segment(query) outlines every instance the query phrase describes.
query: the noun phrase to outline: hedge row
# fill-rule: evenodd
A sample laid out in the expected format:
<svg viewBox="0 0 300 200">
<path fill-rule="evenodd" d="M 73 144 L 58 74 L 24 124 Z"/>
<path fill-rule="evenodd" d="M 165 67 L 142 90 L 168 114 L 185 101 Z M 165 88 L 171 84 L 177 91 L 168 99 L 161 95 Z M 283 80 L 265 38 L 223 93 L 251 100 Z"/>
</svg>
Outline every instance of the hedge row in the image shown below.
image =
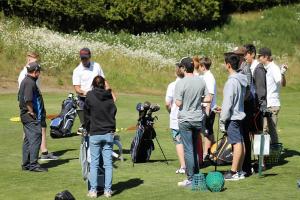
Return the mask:
<svg viewBox="0 0 300 200">
<path fill-rule="evenodd" d="M 221 22 L 224 18 L 224 13 L 240 9 L 253 9 L 284 3 L 300 2 L 297 0 L 223 0 L 165 0 L 1 0 L 1 8 L 6 15 L 15 15 L 23 17 L 34 23 L 43 24 L 62 31 L 85 30 L 90 31 L 95 30 L 101 27 L 108 28 L 115 30 L 126 29 L 132 32 L 174 29 L 182 29 L 186 27 L 200 28 L 212 26 Z"/>
</svg>

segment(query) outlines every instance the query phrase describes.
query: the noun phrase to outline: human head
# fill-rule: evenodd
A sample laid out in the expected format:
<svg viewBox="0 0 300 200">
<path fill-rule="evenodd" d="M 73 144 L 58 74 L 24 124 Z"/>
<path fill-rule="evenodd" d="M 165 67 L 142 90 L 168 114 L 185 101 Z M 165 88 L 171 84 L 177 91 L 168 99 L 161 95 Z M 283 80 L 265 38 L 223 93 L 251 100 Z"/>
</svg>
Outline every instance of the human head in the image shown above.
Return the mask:
<svg viewBox="0 0 300 200">
<path fill-rule="evenodd" d="M 235 47 L 233 50 L 223 54 L 225 55 L 225 56 L 234 54 L 238 56 L 240 60 L 239 61 L 239 67 L 245 59 L 244 60 L 244 56 L 246 52 L 246 51 L 245 47 L 241 46 L 238 47 Z"/>
<path fill-rule="evenodd" d="M 89 67 L 90 60 L 91 56 L 91 52 L 89 48 L 82 48 L 79 53 L 81 61 L 84 67 Z"/>
<path fill-rule="evenodd" d="M 176 63 L 176 67 L 175 72 L 177 77 L 182 78 L 184 77 L 184 71 L 183 66 L 180 66 L 179 63 Z"/>
<path fill-rule="evenodd" d="M 37 78 L 39 77 L 41 69 L 41 66 L 36 62 L 30 62 L 32 63 L 28 63 L 26 67 L 27 69 L 27 73 L 31 76 Z"/>
<path fill-rule="evenodd" d="M 179 63 L 180 68 L 181 67 L 184 67 L 184 69 L 186 73 L 193 73 L 194 69 L 194 66 L 192 58 L 188 57 L 185 57 L 181 59 Z"/>
<path fill-rule="evenodd" d="M 244 46 L 246 50 L 246 52 L 244 56 L 244 57 L 247 63 L 252 63 L 255 58 L 256 54 L 256 49 L 254 45 L 252 44 L 248 44 L 244 45 Z"/>
<path fill-rule="evenodd" d="M 198 71 L 199 69 L 200 64 L 200 60 L 199 56 L 195 56 L 192 58 L 193 60 L 194 69 Z"/>
<path fill-rule="evenodd" d="M 225 62 L 226 68 L 229 72 L 231 68 L 233 71 L 237 71 L 239 69 L 239 65 L 240 59 L 238 55 L 232 54 L 228 54 L 230 55 L 225 55 Z"/>
<path fill-rule="evenodd" d="M 207 70 L 211 70 L 210 69 L 212 63 L 210 58 L 206 57 L 202 57 L 200 60 L 200 70 L 203 72 Z"/>
<path fill-rule="evenodd" d="M 98 88 L 105 89 L 105 79 L 101 76 L 97 75 L 99 76 L 94 77 L 92 84 L 93 89 L 94 88 Z"/>
<path fill-rule="evenodd" d="M 30 62 L 35 62 L 39 60 L 39 54 L 38 54 L 34 52 L 27 52 L 26 56 L 27 64 L 32 63 Z"/>
<path fill-rule="evenodd" d="M 259 62 L 265 65 L 266 64 L 267 64 L 272 61 L 272 53 L 270 49 L 265 47 L 264 47 L 260 49 L 259 48 L 258 54 L 258 58 Z"/>
</svg>

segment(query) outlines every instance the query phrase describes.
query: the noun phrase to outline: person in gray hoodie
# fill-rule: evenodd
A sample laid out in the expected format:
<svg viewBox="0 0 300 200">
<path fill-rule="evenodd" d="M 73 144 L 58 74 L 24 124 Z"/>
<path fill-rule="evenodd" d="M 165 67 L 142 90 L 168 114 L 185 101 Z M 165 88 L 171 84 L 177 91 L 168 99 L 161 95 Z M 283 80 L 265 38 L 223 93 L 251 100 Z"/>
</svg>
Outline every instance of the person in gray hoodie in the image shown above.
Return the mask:
<svg viewBox="0 0 300 200">
<path fill-rule="evenodd" d="M 228 80 L 225 84 L 223 91 L 223 97 L 222 110 L 220 116 L 220 131 L 228 134 L 228 142 L 232 145 L 233 149 L 233 159 L 232 163 L 231 170 L 227 172 L 224 176 L 225 180 L 238 180 L 246 178 L 241 171 L 245 154 L 245 149 L 243 136 L 242 121 L 245 117 L 244 108 L 244 100 L 246 91 L 247 83 L 247 76 L 236 72 L 239 68 L 239 56 L 232 54 L 230 55 L 225 55 L 225 67 L 229 74 Z"/>
</svg>

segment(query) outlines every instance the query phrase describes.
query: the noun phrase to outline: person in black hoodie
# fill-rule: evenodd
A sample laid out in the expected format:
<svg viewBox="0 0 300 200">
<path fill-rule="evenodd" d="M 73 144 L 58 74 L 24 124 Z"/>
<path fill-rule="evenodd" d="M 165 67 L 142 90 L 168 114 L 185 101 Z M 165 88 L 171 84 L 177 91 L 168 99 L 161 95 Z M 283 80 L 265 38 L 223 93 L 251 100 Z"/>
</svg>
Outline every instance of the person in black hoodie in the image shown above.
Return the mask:
<svg viewBox="0 0 300 200">
<path fill-rule="evenodd" d="M 112 177 L 113 173 L 112 160 L 113 136 L 116 128 L 116 120 L 115 118 L 117 110 L 111 90 L 106 88 L 105 82 L 104 78 L 100 76 L 96 76 L 92 83 L 93 89 L 87 93 L 84 106 L 84 126 L 89 134 L 89 141 L 91 157 L 90 174 L 89 180 L 91 185 L 90 191 L 88 192 L 88 196 L 92 198 L 97 198 L 97 183 L 99 164 L 99 159 L 101 154 L 103 157 L 103 166 L 105 170 L 105 178 L 104 197 L 111 197 L 112 193 L 111 187 L 112 185 Z"/>
</svg>

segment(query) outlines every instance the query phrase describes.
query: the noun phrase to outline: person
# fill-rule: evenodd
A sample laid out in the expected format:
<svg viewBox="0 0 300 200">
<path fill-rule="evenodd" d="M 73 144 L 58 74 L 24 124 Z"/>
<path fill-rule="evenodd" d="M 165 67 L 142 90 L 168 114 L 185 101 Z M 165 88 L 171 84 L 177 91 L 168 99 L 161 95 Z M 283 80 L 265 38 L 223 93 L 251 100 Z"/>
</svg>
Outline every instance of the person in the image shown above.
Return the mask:
<svg viewBox="0 0 300 200">
<path fill-rule="evenodd" d="M 201 103 L 202 103 L 202 96 L 205 96 L 203 101 L 209 103 L 210 103 L 210 97 L 208 93 L 204 79 L 200 76 L 194 76 L 193 72 L 194 70 L 193 60 L 189 57 L 185 57 L 180 61 L 179 65 L 184 68 L 184 78 L 177 82 L 175 86 L 175 96 L 174 94 L 175 103 L 179 108 L 178 118 L 180 135 L 181 135 L 184 148 L 184 156 L 185 160 L 186 168 L 187 179 L 178 183 L 178 186 L 187 187 L 191 186 L 192 182 L 193 175 L 199 172 L 199 168 L 197 150 L 198 152 L 197 145 L 198 138 L 202 129 L 202 125 L 203 115 Z"/>
<path fill-rule="evenodd" d="M 175 104 L 174 93 L 176 83 L 184 77 L 183 67 L 178 65 L 180 63 L 176 64 L 176 80 L 172 82 L 168 85 L 165 100 L 166 104 L 166 108 L 169 113 L 170 117 L 170 127 L 173 140 L 176 146 L 176 152 L 179 160 L 180 166 L 180 168 L 176 170 L 176 174 L 185 174 L 185 170 L 184 151 L 182 141 L 179 130 L 177 117 L 179 109 Z"/>
<path fill-rule="evenodd" d="M 209 95 L 210 95 L 212 100 L 210 105 L 208 104 L 204 104 L 205 110 L 206 108 L 205 116 L 204 131 L 203 131 L 205 138 L 203 155 L 203 159 L 208 162 L 209 154 L 209 150 L 211 146 L 214 141 L 214 135 L 213 126 L 215 118 L 215 112 L 212 111 L 217 108 L 216 107 L 216 97 L 217 93 L 216 86 L 216 81 L 213 75 L 210 70 L 210 69 L 212 62 L 210 58 L 206 57 L 202 57 L 199 61 L 200 66 L 199 68 L 203 75 L 203 78 L 206 84 L 208 91 Z"/>
<path fill-rule="evenodd" d="M 79 54 L 81 61 L 79 65 L 73 70 L 72 80 L 75 91 L 77 93 L 78 97 L 78 105 L 79 109 L 83 109 L 86 96 L 87 92 L 91 90 L 92 88 L 92 82 L 94 78 L 94 77 L 99 76 L 105 77 L 104 73 L 101 67 L 98 63 L 91 61 L 91 52 L 89 48 L 82 48 L 79 52 Z M 78 134 L 82 134 L 83 129 L 81 125 L 76 133 Z M 114 100 L 116 100 L 116 97 L 113 92 L 112 93 Z M 109 84 L 106 80 L 106 87 L 109 88 Z"/>
<path fill-rule="evenodd" d="M 27 65 L 27 75 L 21 83 L 18 95 L 21 122 L 22 122 L 25 135 L 23 140 L 22 157 L 23 158 L 22 165 L 22 170 L 28 170 L 34 172 L 45 172 L 49 170 L 40 166 L 38 162 L 38 155 L 41 143 L 42 137 L 42 127 L 45 122 L 46 113 L 43 100 L 42 95 L 39 89 L 36 84 L 36 80 L 37 80 L 40 74 L 41 66 L 36 62 L 32 62 Z"/>
<path fill-rule="evenodd" d="M 100 155 L 102 155 L 103 161 L 103 166 L 105 170 L 104 197 L 111 197 L 112 193 L 111 186 L 112 188 L 112 180 L 113 172 L 112 161 L 112 157 L 113 139 L 116 128 L 116 120 L 115 118 L 117 110 L 111 91 L 105 84 L 105 79 L 101 76 L 96 76 L 92 82 L 93 89 L 87 93 L 84 106 L 84 126 L 90 136 L 89 139 L 90 152 L 91 156 L 90 173 L 89 180 L 91 186 L 87 196 L 93 198 L 97 198 L 97 190 L 99 163 Z"/>
<path fill-rule="evenodd" d="M 286 84 L 285 73 L 287 69 L 286 65 L 281 67 L 283 68 L 281 68 L 274 63 L 272 57 L 272 53 L 270 49 L 265 47 L 264 47 L 260 49 L 259 48 L 258 56 L 259 62 L 263 64 L 266 70 L 266 77 L 267 99 L 267 112 L 272 114 L 271 115 L 271 116 L 266 117 L 267 122 L 267 126 L 264 127 L 264 131 L 269 133 L 271 138 L 271 144 L 273 144 L 278 143 L 277 124 L 278 120 L 278 116 L 280 109 L 280 90 L 281 86 L 285 86 Z"/>
<path fill-rule="evenodd" d="M 237 72 L 239 68 L 240 57 L 234 54 L 225 55 L 225 69 L 229 72 L 229 76 L 224 86 L 223 92 L 223 96 L 222 109 L 220 115 L 220 119 L 219 123 L 221 132 L 227 133 L 228 137 L 228 142 L 232 145 L 233 149 L 233 159 L 232 163 L 231 170 L 227 172 L 224 176 L 224 180 L 240 180 L 246 177 L 240 172 L 242 168 L 245 153 L 243 136 L 242 121 L 245 117 L 244 108 L 244 100 L 247 84 L 247 76 Z"/>
<path fill-rule="evenodd" d="M 45 122 L 41 124 L 42 126 L 42 140 L 40 148 L 41 153 L 40 158 L 40 160 L 55 160 L 59 159 L 59 157 L 48 151 L 46 139 L 46 130 L 47 126 L 46 122 Z M 27 67 L 29 63 L 34 62 L 38 62 L 39 60 L 39 56 L 37 53 L 33 52 L 28 52 L 26 56 L 27 63 L 26 64 L 21 71 L 18 77 L 18 83 L 19 89 L 21 84 L 21 83 L 26 76 L 27 74 Z M 36 82 L 37 86 L 40 87 L 40 79 L 37 79 Z"/>
<path fill-rule="evenodd" d="M 195 55 L 197 56 L 195 56 L 191 59 L 193 59 L 194 70 L 193 74 L 196 75 L 198 75 L 199 77 L 201 70 L 200 72 L 199 66 L 200 68 L 200 60 L 199 56 Z"/>
</svg>

